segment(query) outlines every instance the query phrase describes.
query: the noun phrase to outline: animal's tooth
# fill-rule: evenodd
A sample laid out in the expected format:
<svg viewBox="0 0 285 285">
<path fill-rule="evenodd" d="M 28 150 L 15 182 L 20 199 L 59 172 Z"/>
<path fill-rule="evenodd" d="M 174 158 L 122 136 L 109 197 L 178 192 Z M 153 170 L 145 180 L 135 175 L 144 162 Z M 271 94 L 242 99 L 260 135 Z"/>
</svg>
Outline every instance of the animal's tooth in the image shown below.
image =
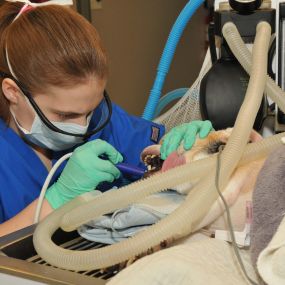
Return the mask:
<svg viewBox="0 0 285 285">
<path fill-rule="evenodd" d="M 148 172 L 149 171 L 151 170 L 151 165 L 147 165 Z"/>
</svg>

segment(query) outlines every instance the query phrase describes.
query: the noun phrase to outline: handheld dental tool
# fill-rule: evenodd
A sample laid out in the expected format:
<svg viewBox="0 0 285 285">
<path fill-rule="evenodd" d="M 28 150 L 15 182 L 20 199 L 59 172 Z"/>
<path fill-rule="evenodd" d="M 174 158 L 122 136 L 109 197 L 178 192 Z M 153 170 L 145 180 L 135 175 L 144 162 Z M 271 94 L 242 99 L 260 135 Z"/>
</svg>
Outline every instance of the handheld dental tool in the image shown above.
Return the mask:
<svg viewBox="0 0 285 285">
<path fill-rule="evenodd" d="M 140 178 L 145 174 L 145 170 L 142 168 L 125 163 L 119 163 L 115 165 L 123 174 L 127 174 L 136 176 Z"/>
</svg>

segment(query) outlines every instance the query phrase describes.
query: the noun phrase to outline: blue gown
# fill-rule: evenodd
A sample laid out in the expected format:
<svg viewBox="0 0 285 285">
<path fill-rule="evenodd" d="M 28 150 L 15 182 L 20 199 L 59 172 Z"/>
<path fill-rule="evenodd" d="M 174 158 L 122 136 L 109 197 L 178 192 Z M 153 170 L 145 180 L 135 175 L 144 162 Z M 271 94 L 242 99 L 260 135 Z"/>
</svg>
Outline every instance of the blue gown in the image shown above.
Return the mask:
<svg viewBox="0 0 285 285">
<path fill-rule="evenodd" d="M 42 186 L 48 173 L 47 169 L 31 147 L 24 142 L 19 136 L 0 119 L 0 224 L 11 218 L 21 211 L 38 197 Z M 158 142 L 164 133 L 164 126 L 156 124 L 138 117 L 132 116 L 128 114 L 117 105 L 113 104 L 113 111 L 111 119 L 107 126 L 89 139 L 92 140 L 99 138 L 108 142 L 116 148 L 124 156 L 124 162 L 137 166 L 144 167 L 140 159 L 140 152 L 147 146 Z M 53 164 L 64 154 L 71 150 L 67 151 L 54 153 L 52 162 Z M 58 178 L 64 166 L 63 164 L 54 176 L 53 181 Z M 95 113 L 90 122 L 90 129 L 95 125 Z M 109 189 L 111 185 L 104 185 L 101 190 Z M 120 179 L 114 183 L 119 187 L 122 182 Z"/>
</svg>

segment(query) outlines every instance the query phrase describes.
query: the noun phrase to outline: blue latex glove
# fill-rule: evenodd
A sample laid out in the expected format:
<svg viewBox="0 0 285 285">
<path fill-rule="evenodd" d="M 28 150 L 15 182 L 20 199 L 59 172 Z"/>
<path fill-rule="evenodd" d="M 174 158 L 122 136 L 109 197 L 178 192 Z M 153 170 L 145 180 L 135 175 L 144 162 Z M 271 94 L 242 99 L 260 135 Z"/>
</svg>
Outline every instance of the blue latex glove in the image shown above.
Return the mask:
<svg viewBox="0 0 285 285">
<path fill-rule="evenodd" d="M 114 164 L 122 162 L 123 158 L 121 154 L 112 146 L 103 140 L 99 139 L 86 143 L 75 150 L 66 165 L 57 182 L 52 185 L 47 191 L 45 196 L 52 208 L 56 209 L 77 196 L 95 189 L 98 184 L 102 182 L 112 182 L 120 176 L 120 172 Z M 100 159 L 102 155 L 110 160 Z"/>
<path fill-rule="evenodd" d="M 179 126 L 173 128 L 164 136 L 162 145 L 160 151 L 161 155 L 161 159 L 165 160 L 168 156 L 171 153 L 177 149 L 183 141 L 183 146 L 185 150 L 189 150 L 194 144 L 198 133 L 200 138 L 205 138 L 213 128 L 210 121 L 206 120 L 207 121 L 193 121 L 189 123 L 185 123 Z"/>
</svg>

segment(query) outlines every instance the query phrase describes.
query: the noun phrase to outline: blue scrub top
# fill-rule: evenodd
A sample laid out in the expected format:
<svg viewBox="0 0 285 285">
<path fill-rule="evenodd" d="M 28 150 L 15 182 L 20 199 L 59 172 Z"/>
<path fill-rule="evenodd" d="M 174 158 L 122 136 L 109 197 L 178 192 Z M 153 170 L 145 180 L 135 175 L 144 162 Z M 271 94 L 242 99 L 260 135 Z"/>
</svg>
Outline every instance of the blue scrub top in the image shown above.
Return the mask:
<svg viewBox="0 0 285 285">
<path fill-rule="evenodd" d="M 47 169 L 32 148 L 28 145 L 10 128 L 0 119 L 0 223 L 1 223 L 11 218 L 21 211 L 39 196 L 40 191 L 48 173 Z M 111 119 L 106 127 L 98 133 L 91 137 L 92 140 L 99 138 L 108 142 L 116 148 L 123 156 L 125 162 L 136 166 L 145 167 L 140 160 L 140 152 L 147 146 L 158 142 L 165 131 L 163 126 L 128 114 L 117 105 L 113 104 L 113 111 Z M 53 164 L 64 154 L 69 151 L 54 153 Z M 64 166 L 62 166 L 55 175 L 53 181 L 59 176 Z M 95 121 L 95 116 L 91 118 L 90 128 L 94 127 Z M 114 185 L 121 186 L 121 181 L 119 180 Z M 112 185 L 107 185 L 108 190 Z M 104 190 L 105 184 L 101 190 Z"/>
</svg>

